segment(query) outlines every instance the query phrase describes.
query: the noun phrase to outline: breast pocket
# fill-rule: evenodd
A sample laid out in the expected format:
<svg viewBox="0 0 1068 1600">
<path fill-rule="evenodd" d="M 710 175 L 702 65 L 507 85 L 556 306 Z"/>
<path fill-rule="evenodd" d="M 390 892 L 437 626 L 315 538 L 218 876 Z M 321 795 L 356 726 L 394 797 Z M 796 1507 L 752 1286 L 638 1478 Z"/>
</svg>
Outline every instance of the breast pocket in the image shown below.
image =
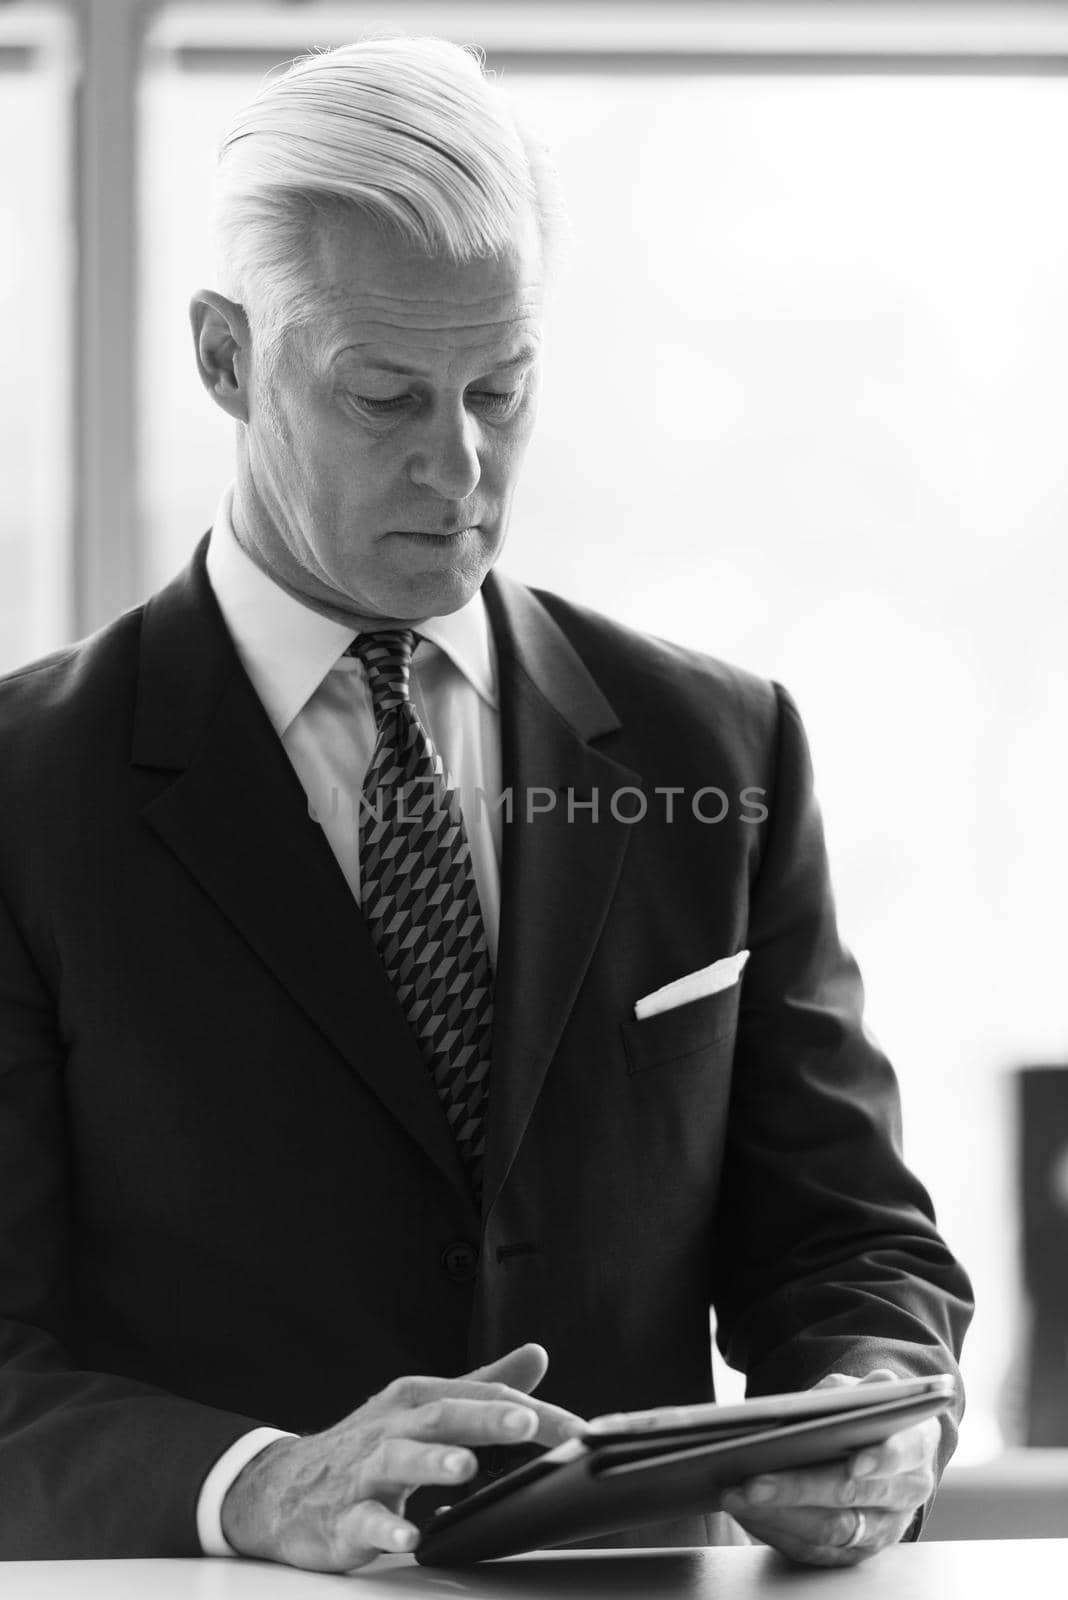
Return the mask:
<svg viewBox="0 0 1068 1600">
<path fill-rule="evenodd" d="M 696 1057 L 733 1036 L 736 1031 L 741 983 L 736 983 L 730 987 L 644 1019 L 627 1018 L 621 1025 L 628 1074 L 634 1074 Z"/>
</svg>

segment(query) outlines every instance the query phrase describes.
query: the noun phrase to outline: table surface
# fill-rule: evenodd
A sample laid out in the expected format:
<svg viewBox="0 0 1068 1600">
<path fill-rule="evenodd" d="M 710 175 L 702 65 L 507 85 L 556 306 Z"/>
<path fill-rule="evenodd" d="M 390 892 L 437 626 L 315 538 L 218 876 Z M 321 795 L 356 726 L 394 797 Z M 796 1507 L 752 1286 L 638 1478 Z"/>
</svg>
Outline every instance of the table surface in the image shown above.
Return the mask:
<svg viewBox="0 0 1068 1600">
<path fill-rule="evenodd" d="M 896 1546 L 852 1569 L 822 1570 L 793 1567 L 768 1549 L 732 1547 L 703 1549 L 549 1552 L 488 1563 L 465 1571 L 421 1568 L 409 1557 L 386 1557 L 354 1575 L 332 1576 L 237 1560 L 12 1562 L 0 1564 L 0 1586 L 5 1600 L 331 1600 L 347 1592 L 351 1600 L 401 1600 L 405 1597 L 495 1600 L 595 1600 L 761 1600 L 768 1596 L 823 1600 L 977 1600 L 1016 1593 L 1028 1600 L 1059 1600 L 1068 1590 L 1068 1540 L 1017 1540 L 1011 1541 L 935 1542 Z"/>
</svg>

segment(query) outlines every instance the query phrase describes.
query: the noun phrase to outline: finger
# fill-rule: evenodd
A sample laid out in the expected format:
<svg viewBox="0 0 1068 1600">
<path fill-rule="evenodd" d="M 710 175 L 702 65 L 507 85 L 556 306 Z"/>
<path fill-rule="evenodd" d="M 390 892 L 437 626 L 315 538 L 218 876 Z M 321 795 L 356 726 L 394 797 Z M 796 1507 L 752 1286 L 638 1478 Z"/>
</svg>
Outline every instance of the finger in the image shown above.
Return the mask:
<svg viewBox="0 0 1068 1600">
<path fill-rule="evenodd" d="M 763 1475 L 740 1484 L 731 1492 L 758 1515 L 788 1507 L 829 1508 L 850 1507 L 858 1503 L 858 1490 L 861 1483 L 866 1485 L 869 1480 L 857 1480 L 841 1467 L 802 1470 Z"/>
<path fill-rule="evenodd" d="M 723 1507 L 752 1535 L 795 1559 L 818 1565 L 852 1564 L 899 1539 L 909 1520 L 903 1514 L 875 1509 L 866 1511 L 862 1542 L 858 1546 L 849 1543 L 857 1528 L 856 1513 L 850 1509 L 777 1508 L 772 1512 L 735 1507 L 728 1495 L 723 1501 Z"/>
<path fill-rule="evenodd" d="M 414 1550 L 421 1536 L 417 1527 L 376 1500 L 368 1499 L 360 1502 L 339 1517 L 330 1542 L 330 1563 L 333 1571 L 346 1571 L 365 1564 L 382 1553 L 397 1553 Z"/>
<path fill-rule="evenodd" d="M 463 1380 L 451 1380 L 447 1394 L 440 1397 L 446 1399 L 459 1398 L 485 1402 L 507 1402 L 509 1407 L 532 1413 L 535 1420 L 524 1432 L 517 1428 L 509 1437 L 518 1440 L 533 1439 L 542 1444 L 552 1446 L 586 1433 L 586 1423 L 584 1419 L 561 1407 L 498 1383 L 470 1383 Z"/>
<path fill-rule="evenodd" d="M 529 1434 L 516 1433 L 518 1438 L 531 1437 L 543 1444 L 554 1445 L 585 1434 L 587 1425 L 585 1419 L 562 1407 L 499 1383 L 475 1383 L 470 1385 L 457 1379 L 443 1398 L 468 1398 L 481 1401 L 507 1402 L 512 1406 L 534 1413 L 536 1423 Z"/>
<path fill-rule="evenodd" d="M 548 1352 L 539 1343 L 531 1342 L 514 1349 L 490 1363 L 461 1376 L 470 1380 L 505 1383 L 513 1388 L 529 1393 L 535 1389 L 544 1377 L 549 1365 Z"/>
<path fill-rule="evenodd" d="M 539 1431 L 540 1419 L 528 1403 L 521 1405 L 508 1401 L 446 1397 L 433 1401 L 408 1413 L 404 1420 L 404 1434 L 413 1439 L 438 1440 L 467 1445 L 516 1443 L 525 1441 Z"/>
<path fill-rule="evenodd" d="M 873 1369 L 862 1377 L 836 1372 L 826 1375 L 811 1387 L 817 1390 L 855 1386 L 862 1384 L 883 1382 L 888 1380 L 897 1381 L 900 1375 L 887 1368 Z"/>
<path fill-rule="evenodd" d="M 517 1442 L 530 1438 L 551 1446 L 585 1433 L 586 1424 L 583 1419 L 571 1412 L 500 1382 L 482 1381 L 466 1378 L 404 1377 L 394 1381 L 361 1410 L 364 1418 L 370 1406 L 377 1413 L 392 1410 L 409 1410 L 451 1399 L 465 1399 L 479 1401 L 509 1402 L 512 1408 L 533 1414 L 534 1419 L 507 1436 Z"/>
<path fill-rule="evenodd" d="M 855 1474 L 862 1477 L 885 1476 L 921 1469 L 929 1469 L 933 1466 L 941 1436 L 941 1428 L 936 1418 L 928 1418 L 922 1422 L 892 1434 L 878 1446 L 861 1451 L 851 1458 L 850 1467 Z"/>
<path fill-rule="evenodd" d="M 815 1568 L 843 1568 L 857 1566 L 877 1552 L 871 1549 L 855 1547 L 849 1549 L 814 1546 L 785 1532 L 776 1532 L 769 1536 L 747 1528 L 754 1539 L 777 1550 L 795 1564 Z"/>
<path fill-rule="evenodd" d="M 406 1437 L 384 1437 L 360 1466 L 355 1498 L 362 1501 L 367 1498 L 386 1498 L 397 1492 L 424 1485 L 461 1483 L 474 1476 L 478 1468 L 477 1460 L 472 1451 L 455 1445 L 432 1445 Z"/>
<path fill-rule="evenodd" d="M 857 1477 L 839 1467 L 806 1470 L 763 1476 L 739 1485 L 736 1490 L 741 1502 L 758 1514 L 788 1507 L 823 1508 L 854 1507 L 862 1509 L 885 1508 L 897 1511 L 912 1510 L 924 1502 L 934 1489 L 933 1473 L 926 1469 L 873 1477 Z"/>
<path fill-rule="evenodd" d="M 817 1507 L 851 1506 L 855 1499 L 855 1482 L 841 1469 L 812 1469 L 804 1471 L 763 1475 L 739 1484 L 732 1493 L 757 1514 L 774 1513 L 780 1508 L 796 1506 Z"/>
<path fill-rule="evenodd" d="M 772 1547 L 795 1563 L 805 1566 L 827 1568 L 856 1566 L 876 1552 L 872 1549 L 857 1546 L 847 1549 L 840 1546 L 823 1546 L 815 1544 L 785 1528 L 777 1527 L 766 1527 L 742 1521 L 742 1526 L 755 1541 Z"/>
</svg>

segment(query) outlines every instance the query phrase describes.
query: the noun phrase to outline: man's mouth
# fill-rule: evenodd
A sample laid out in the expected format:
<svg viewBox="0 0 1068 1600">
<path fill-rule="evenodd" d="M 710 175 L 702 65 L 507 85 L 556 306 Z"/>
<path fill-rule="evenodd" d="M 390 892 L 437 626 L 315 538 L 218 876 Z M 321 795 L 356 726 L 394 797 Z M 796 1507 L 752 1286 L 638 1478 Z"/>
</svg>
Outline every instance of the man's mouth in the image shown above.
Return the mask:
<svg viewBox="0 0 1068 1600">
<path fill-rule="evenodd" d="M 453 530 L 437 530 L 429 531 L 414 529 L 403 529 L 391 530 L 396 534 L 406 537 L 429 542 L 446 542 L 458 539 L 468 533 L 475 531 L 479 525 L 473 524 Z"/>
</svg>

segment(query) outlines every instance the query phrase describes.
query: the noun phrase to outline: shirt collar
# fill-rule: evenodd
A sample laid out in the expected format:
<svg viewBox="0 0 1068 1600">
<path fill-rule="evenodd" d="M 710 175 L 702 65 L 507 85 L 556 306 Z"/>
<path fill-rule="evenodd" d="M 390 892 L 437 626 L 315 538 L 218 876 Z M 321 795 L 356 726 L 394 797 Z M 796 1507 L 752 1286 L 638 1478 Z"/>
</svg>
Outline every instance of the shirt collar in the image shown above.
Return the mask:
<svg viewBox="0 0 1068 1600">
<path fill-rule="evenodd" d="M 246 555 L 235 538 L 231 516 L 233 483 L 223 491 L 212 527 L 207 556 L 208 577 L 239 656 L 280 738 L 357 635 L 357 631 L 319 613 L 284 590 Z M 418 631 L 429 644 L 442 651 L 492 709 L 498 706 L 495 653 L 481 590 L 456 612 L 422 622 Z M 419 664 L 431 654 L 428 648 L 416 657 Z"/>
</svg>

